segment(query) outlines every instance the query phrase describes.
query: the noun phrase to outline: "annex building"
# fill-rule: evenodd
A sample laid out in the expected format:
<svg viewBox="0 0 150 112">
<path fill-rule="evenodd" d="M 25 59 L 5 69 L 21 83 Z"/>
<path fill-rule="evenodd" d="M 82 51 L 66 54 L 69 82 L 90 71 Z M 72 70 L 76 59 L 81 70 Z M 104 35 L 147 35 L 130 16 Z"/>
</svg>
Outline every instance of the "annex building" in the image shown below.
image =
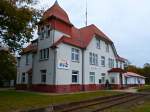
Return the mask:
<svg viewBox="0 0 150 112">
<path fill-rule="evenodd" d="M 98 28 L 94 24 L 81 28 L 77 28 L 71 23 L 67 14 L 59 5 L 56 1 L 53 6 L 46 11 L 45 11 L 41 20 L 38 25 L 38 39 L 31 42 L 31 44 L 22 50 L 21 57 L 18 58 L 17 86 L 15 87 L 18 89 L 22 89 L 26 90 L 27 89 L 35 91 L 48 92 L 72 92 L 83 91 L 96 90 L 105 88 L 105 84 L 109 84 L 111 88 L 120 88 L 125 87 L 129 85 L 144 84 L 145 82 L 144 77 L 130 73 L 125 73 L 124 68 L 127 64 L 127 60 L 119 56 L 116 50 L 112 40 L 107 36 Z"/>
</svg>

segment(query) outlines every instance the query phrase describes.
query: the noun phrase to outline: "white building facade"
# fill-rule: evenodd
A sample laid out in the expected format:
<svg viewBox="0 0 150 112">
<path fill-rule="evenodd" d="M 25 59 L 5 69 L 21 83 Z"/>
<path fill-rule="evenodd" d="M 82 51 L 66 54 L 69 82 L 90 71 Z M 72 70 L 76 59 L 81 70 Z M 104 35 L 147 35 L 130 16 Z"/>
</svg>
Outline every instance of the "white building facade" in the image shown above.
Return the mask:
<svg viewBox="0 0 150 112">
<path fill-rule="evenodd" d="M 125 65 L 125 60 L 119 57 L 117 53 L 114 45 L 112 41 L 101 31 L 94 25 L 90 25 L 79 29 L 73 26 L 69 19 L 67 13 L 61 8 L 56 1 L 55 4 L 44 13 L 43 17 L 38 26 L 39 27 L 38 32 L 39 38 L 33 41 L 32 41 L 30 45 L 22 51 L 21 56 L 18 60 L 17 89 L 30 89 L 34 91 L 51 92 L 72 92 L 92 90 L 96 90 L 104 88 L 106 84 L 106 81 L 109 85 L 113 85 L 116 87 L 120 87 L 121 83 L 118 75 L 115 74 L 120 73 L 122 76 L 123 72 L 117 72 L 109 71 L 114 68 L 119 68 L 123 70 Z M 125 84 L 122 80 L 122 85 L 126 85 Z M 115 79 L 111 78 L 115 76 Z M 114 82 L 111 81 L 114 80 Z"/>
</svg>

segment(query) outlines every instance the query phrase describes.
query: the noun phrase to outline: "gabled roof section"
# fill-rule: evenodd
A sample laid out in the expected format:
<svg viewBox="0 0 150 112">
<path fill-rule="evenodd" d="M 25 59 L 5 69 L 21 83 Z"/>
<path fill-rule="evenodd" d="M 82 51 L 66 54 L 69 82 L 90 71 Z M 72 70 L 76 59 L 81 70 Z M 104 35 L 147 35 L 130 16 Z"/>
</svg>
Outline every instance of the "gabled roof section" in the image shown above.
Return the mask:
<svg viewBox="0 0 150 112">
<path fill-rule="evenodd" d="M 54 17 L 63 21 L 69 24 L 71 24 L 71 23 L 67 14 L 59 5 L 57 1 L 56 1 L 53 6 L 48 9 L 48 10 L 44 12 L 43 17 L 44 20 L 51 17 Z"/>
<path fill-rule="evenodd" d="M 88 26 L 87 26 L 80 29 L 82 37 L 83 37 L 83 41 L 84 39 L 86 43 L 86 47 L 88 45 L 94 36 L 95 35 L 99 38 L 105 41 L 107 41 L 111 43 L 113 43 L 102 31 L 93 24 Z"/>
<path fill-rule="evenodd" d="M 61 43 L 65 43 L 70 45 L 78 47 L 82 49 L 86 48 L 85 47 L 83 41 L 81 41 L 75 38 L 65 37 L 67 36 L 62 36 L 62 37 L 50 47 L 55 48 L 56 48 L 58 44 L 59 45 Z"/>
<path fill-rule="evenodd" d="M 69 44 L 74 45 L 77 47 L 84 48 L 86 48 L 94 37 L 94 35 L 98 35 L 96 36 L 101 39 L 110 43 L 113 43 L 107 36 L 94 25 L 93 24 L 86 27 L 79 29 L 75 27 L 72 27 L 71 32 L 72 30 L 71 37 L 69 38 L 65 36 L 64 36 L 55 43 L 54 43 L 53 47 L 57 45 L 59 44 L 57 43 L 61 43 L 61 42 Z"/>
</svg>

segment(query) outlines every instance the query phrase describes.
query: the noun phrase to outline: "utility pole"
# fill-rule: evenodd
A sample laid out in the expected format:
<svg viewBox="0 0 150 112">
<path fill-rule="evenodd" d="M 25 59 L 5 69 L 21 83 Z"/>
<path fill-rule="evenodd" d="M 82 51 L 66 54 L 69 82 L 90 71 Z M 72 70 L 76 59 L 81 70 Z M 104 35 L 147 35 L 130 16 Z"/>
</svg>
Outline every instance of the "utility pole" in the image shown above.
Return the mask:
<svg viewBox="0 0 150 112">
<path fill-rule="evenodd" d="M 86 11 L 85 16 L 86 14 L 86 20 L 85 24 L 87 27 L 87 21 L 88 23 L 87 17 L 87 13 L 88 15 L 87 10 L 87 0 L 86 1 Z"/>
</svg>

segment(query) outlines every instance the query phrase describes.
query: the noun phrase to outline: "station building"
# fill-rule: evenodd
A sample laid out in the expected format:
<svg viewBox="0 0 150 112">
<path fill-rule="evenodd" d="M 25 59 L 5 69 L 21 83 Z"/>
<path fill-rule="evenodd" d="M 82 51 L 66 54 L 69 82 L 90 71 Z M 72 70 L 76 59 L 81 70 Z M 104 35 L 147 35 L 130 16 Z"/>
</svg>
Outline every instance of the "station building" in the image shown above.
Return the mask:
<svg viewBox="0 0 150 112">
<path fill-rule="evenodd" d="M 130 84 L 127 78 L 124 77 L 129 77 L 129 75 L 122 75 L 125 73 L 124 68 L 127 64 L 127 60 L 119 56 L 115 48 L 113 41 L 106 35 L 96 26 L 92 24 L 88 26 L 80 28 L 77 28 L 71 23 L 67 14 L 59 5 L 56 1 L 54 5 L 44 12 L 43 16 L 41 20 L 38 25 L 38 37 L 36 40 L 32 41 L 30 45 L 23 49 L 22 48 L 21 56 L 18 60 L 17 70 L 18 68 L 17 77 L 17 84 L 16 89 L 27 89 L 35 91 L 48 92 L 70 92 L 85 91 L 104 89 L 107 82 L 113 88 L 120 88 Z M 141 79 L 145 77 L 133 76 L 137 78 L 136 80 Z M 137 83 L 145 84 L 143 80 L 140 82 Z"/>
</svg>

